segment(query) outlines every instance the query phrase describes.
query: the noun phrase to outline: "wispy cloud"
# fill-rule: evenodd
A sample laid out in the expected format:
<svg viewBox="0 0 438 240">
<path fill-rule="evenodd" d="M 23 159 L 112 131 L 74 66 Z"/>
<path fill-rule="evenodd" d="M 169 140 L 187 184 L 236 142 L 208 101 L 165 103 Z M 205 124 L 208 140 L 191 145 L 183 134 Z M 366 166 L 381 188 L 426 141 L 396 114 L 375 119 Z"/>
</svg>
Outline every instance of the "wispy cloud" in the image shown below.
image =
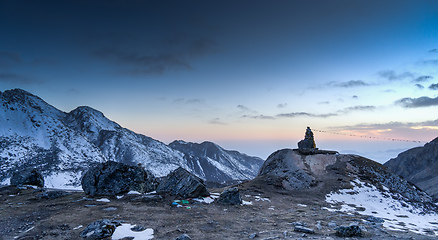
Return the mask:
<svg viewBox="0 0 438 240">
<path fill-rule="evenodd" d="M 428 88 L 432 90 L 438 90 L 438 83 L 434 84 L 431 84 Z"/>
<path fill-rule="evenodd" d="M 237 105 L 237 108 L 241 110 L 242 111 L 253 111 L 251 110 L 247 107 L 243 105 Z"/>
<path fill-rule="evenodd" d="M 22 75 L 14 73 L 0 73 L 0 82 L 8 83 L 21 84 L 34 84 L 43 83 L 43 82 L 38 80 L 32 79 Z"/>
<path fill-rule="evenodd" d="M 438 97 L 434 98 L 432 98 L 425 96 L 421 96 L 423 97 L 415 98 L 403 98 L 396 101 L 395 104 L 399 105 L 405 108 L 417 108 L 424 107 L 437 106 L 438 104 Z"/>
<path fill-rule="evenodd" d="M 361 87 L 373 85 L 362 80 L 349 80 L 351 81 L 343 82 L 339 82 L 333 81 L 328 83 L 327 85 L 333 87 L 348 88 L 357 87 Z"/>
<path fill-rule="evenodd" d="M 428 81 L 434 77 L 430 76 L 421 76 L 419 77 L 418 77 L 414 79 L 413 78 L 413 82 L 424 82 Z"/>
<path fill-rule="evenodd" d="M 416 87 L 419 89 L 424 89 L 425 87 L 423 85 L 419 84 L 415 84 L 415 88 Z"/>
<path fill-rule="evenodd" d="M 93 51 L 92 54 L 96 58 L 116 65 L 117 67 L 116 73 L 121 74 L 138 75 L 161 74 L 169 71 L 192 70 L 191 61 L 196 58 L 201 57 L 213 52 L 217 52 L 216 42 L 207 38 L 198 38 L 181 41 L 172 42 L 172 46 L 156 46 L 153 48 L 147 50 L 143 49 L 128 50 L 119 46 L 101 47 Z"/>
<path fill-rule="evenodd" d="M 277 105 L 277 108 L 283 108 L 287 107 L 287 103 L 281 103 Z"/>
<path fill-rule="evenodd" d="M 438 49 L 434 48 L 436 49 L 432 49 L 427 52 L 431 53 L 438 53 Z"/>
<path fill-rule="evenodd" d="M 260 119 L 271 120 L 275 120 L 276 118 L 271 116 L 261 115 L 243 115 L 242 118 Z"/>
<path fill-rule="evenodd" d="M 173 103 L 180 104 L 201 104 L 205 103 L 205 99 L 199 98 L 193 98 L 187 99 L 183 98 L 179 98 L 174 100 L 173 99 Z"/>
<path fill-rule="evenodd" d="M 391 81 L 402 80 L 406 79 L 407 78 L 414 78 L 414 74 L 410 72 L 406 71 L 401 73 L 396 73 L 395 71 L 391 70 L 387 70 L 378 72 L 379 77 L 385 78 Z"/>
<path fill-rule="evenodd" d="M 209 121 L 210 124 L 219 125 L 228 125 L 219 118 L 215 118 Z"/>
<path fill-rule="evenodd" d="M 438 119 L 434 120 L 418 122 L 399 122 L 395 121 L 383 123 L 364 124 L 360 124 L 348 126 L 344 126 L 332 127 L 329 129 L 340 131 L 340 130 L 355 131 L 384 131 L 389 130 L 387 131 L 392 131 L 396 129 L 437 129 L 438 131 Z"/>
<path fill-rule="evenodd" d="M 292 113 L 287 113 L 277 114 L 276 117 L 289 118 L 303 117 L 304 116 L 311 117 L 322 118 L 326 118 L 334 116 L 335 116 L 339 115 L 334 113 L 322 114 L 316 114 L 305 112 L 290 112 Z"/>
<path fill-rule="evenodd" d="M 192 68 L 188 62 L 184 59 L 176 55 L 170 53 L 150 54 L 142 54 L 135 52 L 131 52 L 123 51 L 119 49 L 111 48 L 104 48 L 93 52 L 94 56 L 106 61 L 115 63 L 119 65 L 123 70 L 118 73 L 124 73 L 136 75 L 141 74 L 161 74 L 166 71 L 175 70 L 190 69 Z"/>
<path fill-rule="evenodd" d="M 358 111 L 372 111 L 376 109 L 376 107 L 374 106 L 360 106 L 362 105 L 358 106 L 348 107 L 344 109 L 337 111 L 340 113 L 348 113 Z"/>
<path fill-rule="evenodd" d="M 15 52 L 5 51 L 0 51 L 0 68 L 13 64 L 21 63 L 22 61 L 20 54 Z"/>
</svg>

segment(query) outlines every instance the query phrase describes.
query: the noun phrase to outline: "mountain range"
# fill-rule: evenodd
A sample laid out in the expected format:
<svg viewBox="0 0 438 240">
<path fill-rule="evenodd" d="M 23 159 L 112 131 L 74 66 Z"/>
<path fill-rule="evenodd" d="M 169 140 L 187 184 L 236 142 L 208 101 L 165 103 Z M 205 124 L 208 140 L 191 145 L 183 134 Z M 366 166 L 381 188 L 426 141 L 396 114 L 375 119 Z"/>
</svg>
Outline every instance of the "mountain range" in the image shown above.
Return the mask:
<svg viewBox="0 0 438 240">
<path fill-rule="evenodd" d="M 0 93 L 0 183 L 7 184 L 13 172 L 33 168 L 43 173 L 47 187 L 79 187 L 82 173 L 95 163 L 107 161 L 114 161 L 134 165 L 138 164 L 149 170 L 157 177 L 162 177 L 178 167 L 183 167 L 198 176 L 208 181 L 215 182 L 222 182 L 236 180 L 245 180 L 255 177 L 259 168 L 263 163 L 263 159 L 256 157 L 251 157 L 236 151 L 228 151 L 211 142 L 204 142 L 200 144 L 181 141 L 175 141 L 168 145 L 144 135 L 133 132 L 106 118 L 104 114 L 90 107 L 84 106 L 79 107 L 67 113 L 57 109 L 37 96 L 20 89 L 12 89 Z"/>
</svg>

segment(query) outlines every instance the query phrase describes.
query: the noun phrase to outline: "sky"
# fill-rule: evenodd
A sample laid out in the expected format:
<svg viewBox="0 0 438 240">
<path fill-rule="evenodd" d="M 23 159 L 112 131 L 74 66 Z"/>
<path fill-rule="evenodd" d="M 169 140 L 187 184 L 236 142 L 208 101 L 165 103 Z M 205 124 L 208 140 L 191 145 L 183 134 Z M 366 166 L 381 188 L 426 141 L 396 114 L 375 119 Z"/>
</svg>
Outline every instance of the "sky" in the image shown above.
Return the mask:
<svg viewBox="0 0 438 240">
<path fill-rule="evenodd" d="M 166 143 L 176 140 L 196 142 L 212 141 L 223 147 L 266 159 L 270 153 L 282 148 L 297 148 L 297 142 L 303 138 L 307 126 L 313 128 L 317 147 L 362 155 L 382 163 L 409 148 L 423 145 L 438 136 L 438 2 L 433 0 L 361 1 L 342 0 L 276 1 L 136 1 L 95 1 L 91 0 L 21 1 L 0 0 L 0 91 L 17 88 L 31 92 L 66 113 L 83 105 L 93 107 L 124 127 Z"/>
</svg>

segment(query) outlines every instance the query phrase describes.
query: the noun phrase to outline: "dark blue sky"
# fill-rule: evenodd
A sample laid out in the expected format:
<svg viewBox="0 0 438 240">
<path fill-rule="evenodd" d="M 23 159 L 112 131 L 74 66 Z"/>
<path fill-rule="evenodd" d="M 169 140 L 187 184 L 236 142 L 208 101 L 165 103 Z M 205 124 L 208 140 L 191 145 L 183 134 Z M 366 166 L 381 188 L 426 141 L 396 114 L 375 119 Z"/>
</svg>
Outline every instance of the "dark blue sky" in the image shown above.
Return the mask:
<svg viewBox="0 0 438 240">
<path fill-rule="evenodd" d="M 35 94 L 64 111 L 69 111 L 80 105 L 88 105 L 101 111 L 125 127 L 166 142 L 176 139 L 192 141 L 212 140 L 226 146 L 264 157 L 272 151 L 284 146 L 295 147 L 295 142 L 301 139 L 306 126 L 346 133 L 429 141 L 437 135 L 438 123 L 435 112 L 438 101 L 437 93 L 438 39 L 438 1 L 432 1 L 213 1 L 0 1 L 0 91 L 20 87 Z M 334 143 L 347 139 L 321 133 L 319 139 L 330 148 L 367 152 L 361 148 L 363 142 L 349 146 Z M 412 146 L 388 145 L 378 150 L 398 149 Z"/>
</svg>

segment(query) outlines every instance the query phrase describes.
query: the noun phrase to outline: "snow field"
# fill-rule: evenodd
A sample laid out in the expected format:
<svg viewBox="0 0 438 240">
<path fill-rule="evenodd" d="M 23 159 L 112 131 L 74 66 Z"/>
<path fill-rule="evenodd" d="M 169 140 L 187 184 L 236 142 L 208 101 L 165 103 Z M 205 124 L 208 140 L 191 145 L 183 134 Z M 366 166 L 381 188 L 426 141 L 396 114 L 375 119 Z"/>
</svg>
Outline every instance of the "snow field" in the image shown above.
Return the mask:
<svg viewBox="0 0 438 240">
<path fill-rule="evenodd" d="M 333 208 L 336 205 L 342 205 L 340 210 L 332 208 L 322 208 L 329 211 L 340 211 L 349 214 L 356 212 L 362 215 L 368 215 L 384 219 L 383 226 L 389 230 L 404 231 L 411 231 L 419 234 L 438 235 L 438 215 L 430 213 L 426 214 L 422 212 L 423 210 L 415 207 L 408 203 L 402 200 L 397 200 L 391 197 L 390 191 L 383 193 L 376 188 L 358 180 L 356 180 L 351 184 L 355 187 L 352 189 L 343 189 L 338 192 L 333 192 L 327 195 L 326 196 L 326 202 L 331 203 Z M 361 211 L 356 210 L 356 207 L 361 207 Z"/>
</svg>

